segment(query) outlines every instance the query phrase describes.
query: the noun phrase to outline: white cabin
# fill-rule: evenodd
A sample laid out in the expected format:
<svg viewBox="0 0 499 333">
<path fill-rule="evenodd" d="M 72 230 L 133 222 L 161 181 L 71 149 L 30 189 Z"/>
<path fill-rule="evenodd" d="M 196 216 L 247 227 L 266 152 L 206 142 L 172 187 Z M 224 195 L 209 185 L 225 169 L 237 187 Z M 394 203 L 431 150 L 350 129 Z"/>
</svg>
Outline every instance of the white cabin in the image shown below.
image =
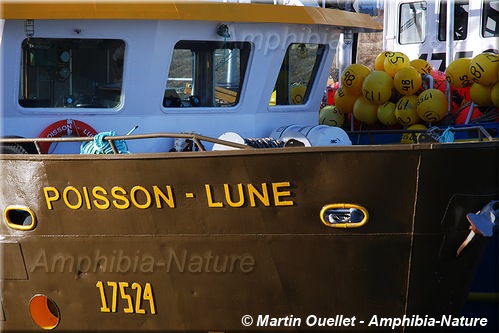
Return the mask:
<svg viewBox="0 0 499 333">
<path fill-rule="evenodd" d="M 384 32 L 383 49 L 403 52 L 411 59 L 421 58 L 427 61 L 436 69 L 444 71 L 446 67 L 446 55 L 448 48 L 446 35 L 447 19 L 447 0 L 420 0 L 416 1 L 400 0 L 387 0 L 384 6 Z M 453 0 L 453 16 L 453 40 L 450 46 L 452 50 L 451 60 L 464 57 L 471 58 L 485 51 L 499 52 L 499 0 Z"/>
<path fill-rule="evenodd" d="M 317 116 L 340 33 L 345 29 L 360 31 L 380 31 L 380 26 L 367 15 L 310 7 L 220 3 L 158 2 L 146 3 L 123 2 L 118 9 L 111 3 L 95 4 L 91 1 L 78 4 L 68 2 L 50 3 L 5 1 L 3 5 L 3 25 L 0 51 L 2 74 L 0 105 L 3 120 L 1 136 L 36 137 L 52 124 L 63 119 L 75 120 L 86 124 L 97 132 L 110 131 L 123 135 L 138 125 L 135 134 L 161 132 L 189 132 L 215 137 L 232 130 L 244 137 L 266 137 L 278 127 L 290 124 L 317 125 Z M 130 142 L 130 150 L 135 152 L 168 151 L 173 145 L 172 139 L 139 143 Z M 76 152 L 77 148 L 50 147 L 52 152 Z M 49 131 L 63 131 L 67 129 L 54 128 Z"/>
</svg>

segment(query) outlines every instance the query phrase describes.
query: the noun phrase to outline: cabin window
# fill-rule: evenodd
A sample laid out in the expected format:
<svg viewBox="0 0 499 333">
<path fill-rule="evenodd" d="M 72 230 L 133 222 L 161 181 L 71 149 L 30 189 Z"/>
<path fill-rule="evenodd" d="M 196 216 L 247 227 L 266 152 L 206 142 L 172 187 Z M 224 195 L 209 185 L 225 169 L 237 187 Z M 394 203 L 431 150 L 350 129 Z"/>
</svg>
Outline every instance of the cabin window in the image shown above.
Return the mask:
<svg viewBox="0 0 499 333">
<path fill-rule="evenodd" d="M 487 38 L 488 37 L 495 37 L 499 36 L 499 1 L 493 0 L 484 0 L 482 6 L 483 9 L 482 14 L 482 27 L 481 31 L 483 37 Z"/>
<path fill-rule="evenodd" d="M 454 5 L 454 40 L 466 40 L 468 32 L 469 0 L 455 0 Z M 440 1 L 439 20 L 439 29 L 438 38 L 441 42 L 446 40 L 446 29 L 447 1 Z"/>
<path fill-rule="evenodd" d="M 271 106 L 278 105 L 290 105 L 305 104 L 308 99 L 310 91 L 325 51 L 324 45 L 303 43 L 294 43 L 289 46 L 283 60 L 275 86 L 269 103 Z"/>
<path fill-rule="evenodd" d="M 398 44 L 406 44 L 423 43 L 425 39 L 426 33 L 427 11 L 427 3 L 424 1 L 418 2 L 404 3 L 400 5 L 399 28 Z"/>
<path fill-rule="evenodd" d="M 122 83 L 125 49 L 125 43 L 120 40 L 96 39 L 66 39 L 44 38 L 33 38 L 22 41 L 22 56 L 20 76 L 19 105 L 28 108 L 114 108 L 118 106 L 121 100 Z"/>
<path fill-rule="evenodd" d="M 179 41 L 174 48 L 163 101 L 163 106 L 168 108 L 183 107 L 230 107 L 235 105 L 239 102 L 250 52 L 250 43 L 246 42 L 202 41 Z"/>
</svg>

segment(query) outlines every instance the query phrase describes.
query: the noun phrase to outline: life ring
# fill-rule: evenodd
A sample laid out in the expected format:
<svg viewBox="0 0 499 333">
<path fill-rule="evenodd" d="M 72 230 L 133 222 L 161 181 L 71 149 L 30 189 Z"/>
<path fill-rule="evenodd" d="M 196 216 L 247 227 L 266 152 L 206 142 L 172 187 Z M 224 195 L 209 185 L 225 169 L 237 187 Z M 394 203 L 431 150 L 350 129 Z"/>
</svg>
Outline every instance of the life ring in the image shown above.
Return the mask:
<svg viewBox="0 0 499 333">
<path fill-rule="evenodd" d="M 65 135 L 69 136 L 88 137 L 92 137 L 96 135 L 97 131 L 92 127 L 84 122 L 78 120 L 70 119 L 64 119 L 53 123 L 42 131 L 38 137 L 41 138 L 50 138 L 61 137 Z M 39 144 L 42 152 L 47 154 L 52 143 L 53 142 L 40 142 Z"/>
</svg>

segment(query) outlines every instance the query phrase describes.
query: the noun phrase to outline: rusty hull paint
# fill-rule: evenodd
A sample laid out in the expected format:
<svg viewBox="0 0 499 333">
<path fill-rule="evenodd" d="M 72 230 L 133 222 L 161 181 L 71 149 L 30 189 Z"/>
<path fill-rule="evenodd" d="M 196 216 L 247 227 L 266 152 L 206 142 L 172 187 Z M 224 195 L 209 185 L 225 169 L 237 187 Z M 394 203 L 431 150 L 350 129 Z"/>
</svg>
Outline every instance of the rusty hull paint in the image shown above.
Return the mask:
<svg viewBox="0 0 499 333">
<path fill-rule="evenodd" d="M 497 198 L 498 170 L 498 147 L 497 143 L 373 148 L 298 148 L 236 152 L 179 153 L 151 155 L 103 156 L 2 156 L 3 183 L 0 201 L 0 209 L 12 204 L 27 205 L 37 214 L 38 224 L 35 230 L 27 232 L 12 230 L 3 222 L 0 227 L 4 242 L 20 244 L 28 279 L 3 280 L 2 300 L 5 314 L 4 329 L 36 329 L 27 312 L 27 305 L 33 294 L 42 293 L 56 301 L 61 313 L 61 321 L 56 330 L 198 330 L 230 331 L 244 329 L 241 320 L 242 315 L 282 317 L 289 315 L 304 318 L 311 314 L 326 318 L 339 314 L 368 321 L 371 316 L 396 317 L 413 314 L 426 315 L 457 314 L 464 302 L 474 272 L 487 241 L 479 237 L 458 259 L 447 254 L 456 250 L 455 240 L 449 242 L 449 231 L 466 236 L 468 225 L 463 213 L 480 209 L 489 198 Z M 44 199 L 43 186 L 63 187 L 92 187 L 172 185 L 175 196 L 176 208 L 118 209 L 69 209 L 57 203 L 49 211 Z M 293 206 L 257 206 L 212 208 L 207 205 L 205 184 L 212 185 L 214 202 L 223 197 L 223 184 L 230 184 L 232 191 L 238 183 L 258 185 L 289 181 Z M 123 314 L 125 303 L 118 301 L 118 313 L 102 313 L 97 281 L 119 281 L 149 283 L 153 286 L 157 315 Z M 65 269 L 47 272 L 39 260 L 41 251 L 48 257 L 108 256 L 153 257 L 155 263 L 153 272 L 131 268 L 123 272 L 96 266 L 88 270 Z M 213 255 L 250 255 L 256 264 L 250 272 L 181 271 L 171 259 L 171 253 L 204 256 L 209 252 Z M 323 205 L 336 202 L 351 202 L 367 207 L 371 220 L 360 229 L 335 229 L 324 226 L 318 215 Z M 365 330 L 366 326 L 326 328 L 343 331 L 351 329 Z M 195 198 L 186 198 L 185 193 L 193 192 Z"/>
</svg>

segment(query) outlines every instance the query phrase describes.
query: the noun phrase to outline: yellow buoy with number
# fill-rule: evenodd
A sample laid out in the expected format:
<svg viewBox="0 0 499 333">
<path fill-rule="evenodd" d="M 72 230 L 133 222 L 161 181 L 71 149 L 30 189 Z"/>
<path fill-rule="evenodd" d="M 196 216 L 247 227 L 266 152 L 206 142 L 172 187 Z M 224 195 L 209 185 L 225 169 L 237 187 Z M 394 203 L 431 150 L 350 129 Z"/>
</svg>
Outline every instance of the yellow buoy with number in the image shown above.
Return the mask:
<svg viewBox="0 0 499 333">
<path fill-rule="evenodd" d="M 395 116 L 395 107 L 396 107 L 395 103 L 391 102 L 387 102 L 383 104 L 378 106 L 377 113 L 378 120 L 383 124 L 388 126 L 392 126 L 397 124 L 397 120 Z"/>
<path fill-rule="evenodd" d="M 470 61 L 469 66 L 469 71 L 472 77 L 472 80 L 475 82 L 485 86 L 491 85 L 498 81 L 499 79 L 498 73 L 499 69 L 499 56 L 495 54 L 486 52 L 480 54 L 476 56 Z"/>
<path fill-rule="evenodd" d="M 469 71 L 469 67 L 471 59 L 467 58 L 460 58 L 451 62 L 445 71 L 447 83 L 448 81 L 451 86 L 458 88 L 465 88 L 469 86 L 473 83 L 471 79 L 471 76 Z"/>
<path fill-rule="evenodd" d="M 394 84 L 396 90 L 403 95 L 412 95 L 416 93 L 421 88 L 422 82 L 422 76 L 414 67 L 410 66 L 401 69 L 396 73 L 393 80 Z"/>
<path fill-rule="evenodd" d="M 417 108 L 416 108 L 418 116 L 423 120 L 427 122 L 436 122 L 444 118 L 446 114 L 448 105 L 447 99 L 444 93 L 437 89 L 427 89 L 420 94 L 417 99 Z"/>
<path fill-rule="evenodd" d="M 418 133 L 404 133 L 401 139 L 401 143 L 406 144 L 411 144 L 416 143 L 416 140 Z M 408 127 L 407 130 L 414 131 L 420 131 L 422 132 L 427 130 L 428 129 L 425 125 L 421 124 L 415 124 L 413 125 Z"/>
<path fill-rule="evenodd" d="M 369 125 L 373 125 L 378 121 L 377 112 L 378 105 L 373 103 L 369 101 L 364 97 L 360 96 L 354 104 L 353 110 L 353 114 L 356 119 L 363 123 Z"/>
<path fill-rule="evenodd" d="M 353 111 L 353 106 L 355 102 L 360 95 L 358 94 L 352 94 L 341 87 L 339 88 L 338 88 L 334 96 L 334 102 L 337 109 L 339 111 L 342 113 L 352 113 Z"/>
<path fill-rule="evenodd" d="M 490 86 L 486 86 L 476 83 L 475 83 L 471 86 L 470 91 L 470 96 L 472 101 L 476 104 L 480 106 L 489 106 L 493 104 L 493 101 L 491 96 L 493 88 L 493 86 L 489 85 Z"/>
<path fill-rule="evenodd" d="M 414 67 L 420 74 L 431 74 L 431 73 L 433 69 L 431 65 L 426 60 L 422 59 L 415 59 L 411 61 L 410 62 L 410 66 Z"/>
<path fill-rule="evenodd" d="M 384 71 L 374 70 L 364 79 L 362 87 L 362 93 L 365 98 L 369 101 L 374 103 L 380 105 L 388 101 L 392 95 L 392 90 L 394 85 L 392 77 L 385 72 Z"/>
<path fill-rule="evenodd" d="M 394 53 L 391 51 L 384 51 L 380 53 L 379 53 L 375 59 L 375 63 L 374 66 L 375 70 L 384 71 L 384 61 L 387 55 Z"/>
<path fill-rule="evenodd" d="M 416 110 L 417 102 L 417 96 L 413 95 L 404 96 L 396 103 L 395 112 L 395 116 L 399 124 L 404 126 L 408 126 L 413 125 L 421 121 L 418 115 Z"/>
<path fill-rule="evenodd" d="M 339 127 L 343 126 L 344 120 L 344 115 L 340 112 L 339 112 L 335 106 L 330 105 L 325 107 L 320 110 L 319 115 L 319 125 L 326 125 Z"/>
<path fill-rule="evenodd" d="M 304 101 L 305 95 L 307 88 L 303 85 L 297 85 L 293 87 L 292 86 L 290 93 L 290 101 L 292 105 L 302 104 Z"/>
<path fill-rule="evenodd" d="M 410 62 L 409 59 L 404 53 L 400 52 L 394 52 L 390 54 L 387 54 L 385 59 L 384 62 L 384 70 L 392 77 L 394 77 L 397 72 L 401 69 L 410 66 Z"/>
<path fill-rule="evenodd" d="M 341 77 L 342 88 L 343 88 L 353 94 L 362 94 L 362 85 L 363 81 L 368 75 L 371 71 L 367 66 L 360 64 L 350 64 L 344 71 Z"/>
</svg>

